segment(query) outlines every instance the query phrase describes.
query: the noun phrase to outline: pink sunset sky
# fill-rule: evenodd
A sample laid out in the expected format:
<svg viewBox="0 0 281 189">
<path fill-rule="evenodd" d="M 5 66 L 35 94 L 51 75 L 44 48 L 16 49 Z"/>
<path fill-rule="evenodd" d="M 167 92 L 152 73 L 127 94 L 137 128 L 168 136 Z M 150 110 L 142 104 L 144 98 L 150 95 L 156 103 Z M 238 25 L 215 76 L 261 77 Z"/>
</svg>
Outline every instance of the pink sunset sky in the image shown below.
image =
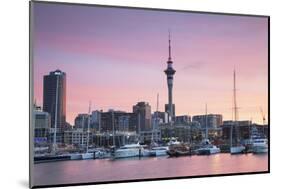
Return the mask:
<svg viewBox="0 0 281 189">
<path fill-rule="evenodd" d="M 187 115 L 205 114 L 205 103 L 208 103 L 208 112 L 222 114 L 225 121 L 232 118 L 233 86 L 233 70 L 236 69 L 237 81 L 237 97 L 240 120 L 251 119 L 255 122 L 262 123 L 261 107 L 266 115 L 268 111 L 268 19 L 264 17 L 236 16 L 177 12 L 169 12 L 149 10 L 96 7 L 35 3 L 34 10 L 33 40 L 34 54 L 34 94 L 37 104 L 42 105 L 43 93 L 43 76 L 54 70 L 59 69 L 65 72 L 67 78 L 66 101 L 67 121 L 72 124 L 77 114 L 88 112 L 88 102 L 92 100 L 92 110 L 101 109 L 105 111 L 110 108 L 131 112 L 133 105 L 140 101 L 146 101 L 151 105 L 152 111 L 156 110 L 156 97 L 159 92 L 159 110 L 164 112 L 164 105 L 168 99 L 166 76 L 163 71 L 167 66 L 166 62 L 168 57 L 168 30 L 171 29 L 172 58 L 176 72 L 174 78 L 173 99 L 176 106 L 176 115 Z"/>
</svg>

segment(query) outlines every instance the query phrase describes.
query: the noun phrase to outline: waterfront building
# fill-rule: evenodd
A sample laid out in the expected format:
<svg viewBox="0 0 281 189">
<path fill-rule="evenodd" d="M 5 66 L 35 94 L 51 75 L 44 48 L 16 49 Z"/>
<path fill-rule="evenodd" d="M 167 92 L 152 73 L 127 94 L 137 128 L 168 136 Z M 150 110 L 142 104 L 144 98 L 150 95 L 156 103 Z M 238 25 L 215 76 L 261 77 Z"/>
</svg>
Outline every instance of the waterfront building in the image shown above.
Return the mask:
<svg viewBox="0 0 281 189">
<path fill-rule="evenodd" d="M 154 119 L 158 118 L 158 122 L 159 124 L 168 123 L 169 122 L 168 117 L 168 113 L 166 112 L 155 111 L 152 116 L 152 119 L 156 120 Z"/>
<path fill-rule="evenodd" d="M 238 136 L 239 136 L 241 140 L 246 140 L 250 138 L 252 133 L 253 129 L 256 129 L 258 133 L 265 135 L 266 138 L 268 135 L 268 125 L 264 125 L 252 123 L 250 120 L 243 120 L 241 121 L 237 121 L 238 130 L 239 131 Z M 230 131 L 232 125 L 233 127 L 233 138 L 237 136 L 236 132 L 237 130 L 235 129 L 234 128 L 235 122 L 233 121 L 225 121 L 224 121 L 222 126 L 221 124 L 222 134 L 222 139 L 227 140 L 231 139 L 230 138 Z"/>
<path fill-rule="evenodd" d="M 130 120 L 130 119 L 132 116 L 133 115 L 125 114 L 127 115 L 122 115 L 118 116 L 118 125 L 117 123 L 118 127 L 118 131 L 129 132 Z"/>
<path fill-rule="evenodd" d="M 98 111 L 100 110 L 94 110 L 96 111 L 92 111 L 91 118 L 91 127 L 97 131 L 101 132 L 100 131 L 101 129 L 100 127 L 102 110 Z"/>
<path fill-rule="evenodd" d="M 137 125 L 137 118 L 135 114 L 133 113 L 129 113 L 122 111 L 109 110 L 108 112 L 102 112 L 101 115 L 101 125 L 100 132 L 112 132 L 114 129 L 115 133 L 117 131 L 125 131 L 129 132 L 136 131 Z"/>
<path fill-rule="evenodd" d="M 223 122 L 222 123 L 223 118 L 221 114 L 209 114 L 207 115 L 196 115 L 192 117 L 192 121 L 194 122 L 198 122 L 201 126 L 202 129 L 206 128 L 206 121 L 207 123 L 207 127 L 210 128 L 216 128 L 220 126 Z"/>
<path fill-rule="evenodd" d="M 136 134 L 136 132 L 128 132 L 116 131 L 114 134 L 114 136 L 112 132 L 110 132 L 92 133 L 93 145 L 99 147 L 109 147 L 116 146 L 117 148 L 124 145 L 134 143 L 139 140 L 139 135 Z"/>
<path fill-rule="evenodd" d="M 155 111 L 152 115 L 152 130 L 155 129 L 159 129 L 159 124 L 163 124 L 168 123 L 168 113 L 166 112 Z"/>
<path fill-rule="evenodd" d="M 48 112 L 44 112 L 37 108 L 34 111 L 34 144 L 37 145 L 47 144 L 50 126 L 51 126 L 50 114 Z"/>
<path fill-rule="evenodd" d="M 57 71 L 50 72 L 49 75 L 45 75 L 44 77 L 43 86 L 43 111 L 49 113 L 51 117 L 51 127 L 54 128 L 55 126 L 55 120 L 57 120 L 56 123 L 56 127 L 58 132 L 60 132 L 64 129 L 66 121 L 66 74 L 59 70 L 55 70 Z"/>
<path fill-rule="evenodd" d="M 65 129 L 63 130 L 59 130 L 58 128 L 55 134 L 55 128 L 51 128 L 49 129 L 48 142 L 50 144 L 54 144 L 54 140 L 55 142 L 54 137 L 56 133 L 56 145 L 60 145 L 64 143 L 64 133 Z"/>
<path fill-rule="evenodd" d="M 179 116 L 176 116 L 175 119 L 175 124 L 186 124 L 191 123 L 191 116 L 187 115 L 183 115 Z"/>
<path fill-rule="evenodd" d="M 165 111 L 168 112 L 170 119 L 169 121 L 172 121 L 175 116 L 175 105 L 173 103 L 173 77 L 176 71 L 173 67 L 173 62 L 171 56 L 171 47 L 170 32 L 169 35 L 169 55 L 167 63 L 167 69 L 165 70 L 164 71 L 167 77 L 168 93 L 168 104 L 165 105 Z"/>
<path fill-rule="evenodd" d="M 87 145 L 88 135 L 87 131 L 85 129 L 81 128 L 75 128 L 77 129 L 73 129 L 65 131 L 64 132 L 64 143 L 67 144 L 71 144 L 80 147 L 85 147 Z M 92 136 L 92 132 L 90 132 L 89 135 L 89 144 L 90 146 L 93 142 Z"/>
<path fill-rule="evenodd" d="M 148 131 L 152 129 L 151 124 L 152 117 L 151 114 L 151 107 L 148 103 L 144 102 L 138 102 L 137 104 L 133 106 L 133 113 L 136 115 L 137 119 L 137 132 L 142 131 Z"/>
<path fill-rule="evenodd" d="M 74 123 L 74 128 L 77 129 L 82 129 L 87 130 L 88 128 L 88 123 L 90 115 L 88 114 L 77 114 L 79 115 L 75 118 Z"/>
<path fill-rule="evenodd" d="M 197 143 L 202 141 L 202 133 L 200 127 L 197 126 L 197 124 L 189 123 L 191 124 L 175 124 L 172 126 L 169 124 L 162 124 L 160 125 L 161 135 L 161 140 L 168 143 L 171 138 L 175 138 L 179 141 L 191 143 Z"/>
<path fill-rule="evenodd" d="M 140 143 L 151 144 L 151 142 L 155 142 L 157 143 L 161 141 L 161 130 L 159 129 L 154 129 L 156 130 L 145 131 L 141 131 L 140 134 L 139 141 Z"/>
</svg>

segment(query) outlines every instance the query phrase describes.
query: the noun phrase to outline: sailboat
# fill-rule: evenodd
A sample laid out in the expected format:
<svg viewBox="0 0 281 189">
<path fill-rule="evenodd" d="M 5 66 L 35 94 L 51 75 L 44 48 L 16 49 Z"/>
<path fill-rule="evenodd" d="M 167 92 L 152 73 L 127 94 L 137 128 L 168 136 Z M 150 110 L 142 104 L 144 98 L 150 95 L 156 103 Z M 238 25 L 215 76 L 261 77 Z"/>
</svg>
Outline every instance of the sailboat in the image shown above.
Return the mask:
<svg viewBox="0 0 281 189">
<path fill-rule="evenodd" d="M 91 111 L 91 101 L 89 104 L 88 120 L 86 121 L 88 121 L 87 126 L 87 135 L 86 148 L 86 152 L 81 154 L 81 158 L 84 159 L 93 159 L 94 157 L 94 153 L 90 152 L 89 151 L 89 139 L 90 127 L 90 123 L 91 115 L 90 117 Z"/>
<path fill-rule="evenodd" d="M 202 147 L 200 147 L 197 151 L 198 155 L 208 155 L 213 154 L 220 153 L 220 148 L 219 148 L 216 146 L 212 144 L 211 143 L 208 138 L 208 132 L 207 115 L 208 115 L 207 112 L 207 103 L 205 107 L 206 112 L 205 119 L 205 138 L 202 142 Z"/>
<path fill-rule="evenodd" d="M 185 156 L 190 155 L 191 155 L 191 151 L 190 147 L 183 143 L 178 141 L 176 138 L 172 137 L 170 141 L 168 143 L 168 148 L 166 153 L 171 157 Z"/>
<path fill-rule="evenodd" d="M 265 133 L 259 133 L 256 127 L 253 127 L 251 133 L 250 139 L 251 141 L 252 149 L 253 153 L 267 153 L 268 151 L 268 141 L 264 134 Z"/>
<path fill-rule="evenodd" d="M 156 117 L 155 121 L 153 125 L 151 136 L 151 141 L 150 148 L 148 149 L 144 149 L 143 156 L 163 156 L 167 155 L 168 146 L 159 146 L 157 142 L 154 141 L 155 127 L 156 124 L 156 129 L 158 129 L 158 121 L 159 123 L 158 116 L 159 99 L 159 94 L 157 94 L 157 98 L 156 113 Z"/>
<path fill-rule="evenodd" d="M 234 81 L 233 96 L 234 114 L 234 121 L 232 125 L 231 123 L 230 134 L 230 153 L 233 154 L 239 154 L 244 152 L 245 150 L 245 146 L 241 145 L 240 142 L 239 133 L 238 116 L 238 111 L 236 97 L 236 74 L 234 69 L 234 75 L 233 73 Z M 235 142 L 233 145 L 233 126 L 235 129 L 235 133 L 236 133 L 235 137 Z"/>
<path fill-rule="evenodd" d="M 111 157 L 114 159 L 122 158 L 137 157 L 141 157 L 143 154 L 143 150 L 144 150 L 142 146 L 138 143 L 128 144 L 124 145 L 119 148 L 116 149 L 115 144 L 115 126 L 114 117 L 114 113 L 112 110 L 112 115 L 113 137 L 113 144 L 112 148 Z M 139 113 L 138 117 L 139 133 L 140 131 L 140 115 Z"/>
</svg>

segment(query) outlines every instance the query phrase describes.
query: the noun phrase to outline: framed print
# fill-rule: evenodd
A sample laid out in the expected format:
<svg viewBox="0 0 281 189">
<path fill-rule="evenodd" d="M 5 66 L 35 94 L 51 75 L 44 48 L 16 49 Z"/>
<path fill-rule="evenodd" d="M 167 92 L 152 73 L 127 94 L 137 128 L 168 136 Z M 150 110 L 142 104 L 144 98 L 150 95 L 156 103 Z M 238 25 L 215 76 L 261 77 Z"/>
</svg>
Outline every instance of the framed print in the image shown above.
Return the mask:
<svg viewBox="0 0 281 189">
<path fill-rule="evenodd" d="M 143 181 L 246 174 L 269 173 L 270 138 L 269 99 L 269 16 L 144 8 L 35 1 L 30 1 L 30 184 L 30 188 L 45 187 Z"/>
</svg>

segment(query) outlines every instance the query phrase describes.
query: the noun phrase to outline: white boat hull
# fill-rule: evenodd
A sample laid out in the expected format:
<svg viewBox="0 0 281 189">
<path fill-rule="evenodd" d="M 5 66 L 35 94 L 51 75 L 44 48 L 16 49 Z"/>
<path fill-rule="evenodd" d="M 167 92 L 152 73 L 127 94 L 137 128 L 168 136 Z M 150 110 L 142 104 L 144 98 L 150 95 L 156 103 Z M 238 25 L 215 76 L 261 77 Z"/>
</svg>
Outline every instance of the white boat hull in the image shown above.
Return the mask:
<svg viewBox="0 0 281 189">
<path fill-rule="evenodd" d="M 94 159 L 98 159 L 109 158 L 111 157 L 110 153 L 109 153 L 102 151 L 97 151 L 96 153 L 95 151 Z"/>
<path fill-rule="evenodd" d="M 84 154 L 80 154 L 82 155 L 82 158 L 83 160 L 88 159 L 93 159 L 94 157 L 93 153 L 82 153 Z"/>
<path fill-rule="evenodd" d="M 80 160 L 82 158 L 81 154 L 70 154 L 70 159 L 73 160 Z"/>
<path fill-rule="evenodd" d="M 142 154 L 143 157 L 148 157 L 155 156 L 156 155 L 154 151 L 150 150 L 144 150 Z"/>
<path fill-rule="evenodd" d="M 234 146 L 236 147 L 231 147 L 230 149 L 230 153 L 233 154 L 240 154 L 244 152 L 245 148 L 244 146 Z"/>
<path fill-rule="evenodd" d="M 143 154 L 141 150 L 139 149 L 124 149 L 120 150 L 116 150 L 113 154 L 113 158 L 122 158 L 135 157 L 142 156 Z"/>
<path fill-rule="evenodd" d="M 267 153 L 268 151 L 268 142 L 266 138 L 262 137 L 256 137 L 258 138 L 254 138 L 252 144 L 253 153 Z"/>
<path fill-rule="evenodd" d="M 166 156 L 167 154 L 167 150 L 155 150 L 156 156 Z"/>
<path fill-rule="evenodd" d="M 152 150 L 154 149 L 147 151 L 149 152 L 144 152 L 143 155 L 144 157 L 159 156 L 163 156 L 167 155 L 167 150 Z"/>
<path fill-rule="evenodd" d="M 268 151 L 268 146 L 267 145 L 265 146 L 253 146 L 253 153 L 267 153 Z"/>
<path fill-rule="evenodd" d="M 221 152 L 220 149 L 221 148 L 211 148 L 210 150 L 210 154 L 216 154 Z"/>
<path fill-rule="evenodd" d="M 168 146 L 161 146 L 157 147 L 152 148 L 152 150 L 151 150 L 154 154 L 154 156 L 166 156 L 167 154 L 167 150 L 169 149 Z"/>
<path fill-rule="evenodd" d="M 202 148 L 198 149 L 198 154 L 201 155 L 207 155 L 216 154 L 221 152 L 220 149 L 221 148 L 215 147 L 204 147 L 206 148 Z"/>
</svg>

